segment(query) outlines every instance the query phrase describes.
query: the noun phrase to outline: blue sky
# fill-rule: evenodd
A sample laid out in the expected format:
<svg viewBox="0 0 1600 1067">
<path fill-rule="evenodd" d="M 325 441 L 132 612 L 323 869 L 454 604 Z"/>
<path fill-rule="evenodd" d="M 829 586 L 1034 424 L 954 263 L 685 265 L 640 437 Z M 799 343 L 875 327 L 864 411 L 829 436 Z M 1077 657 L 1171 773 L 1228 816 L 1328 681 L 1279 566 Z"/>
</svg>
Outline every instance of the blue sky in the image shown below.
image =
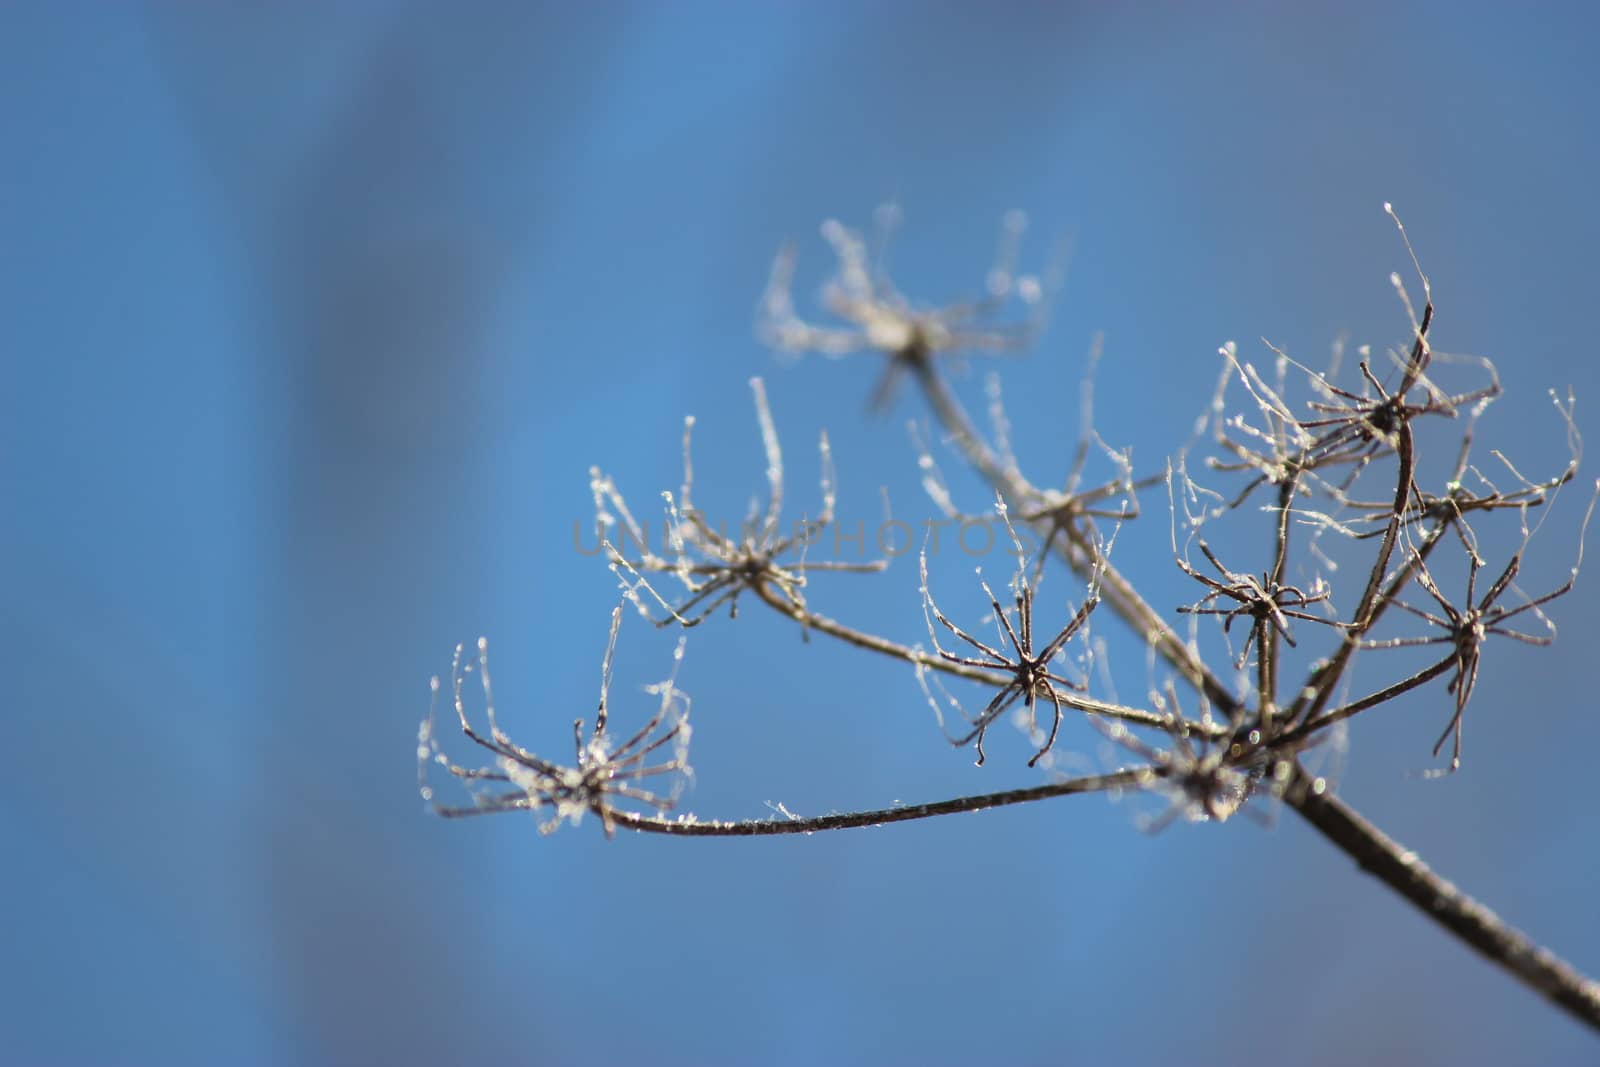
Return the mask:
<svg viewBox="0 0 1600 1067">
<path fill-rule="evenodd" d="M 587 468 L 603 465 L 642 507 L 677 481 L 681 418 L 694 413 L 702 501 L 732 514 L 764 486 L 748 378 L 765 376 L 800 506 L 815 506 L 815 435 L 827 427 L 839 468 L 841 515 L 922 517 L 906 394 L 883 416 L 867 412 L 871 360 L 781 362 L 756 344 L 750 324 L 774 249 L 798 241 L 802 300 L 823 277 L 822 219 L 864 224 L 891 197 L 907 218 L 893 260 L 904 290 L 936 302 L 980 285 L 1003 211 L 1030 212 L 1029 262 L 1070 239 L 1071 263 L 1043 343 L 1003 368 L 1020 453 L 1047 482 L 1067 466 L 1085 351 L 1103 330 L 1098 425 L 1148 469 L 1184 442 L 1213 385 L 1223 340 L 1259 355 L 1263 336 L 1318 364 L 1340 332 L 1381 347 L 1406 334 L 1387 276 L 1409 264 L 1381 203 L 1398 206 L 1435 286 L 1439 348 L 1494 357 L 1508 388 L 1479 433 L 1537 472 L 1565 461 L 1546 389 L 1574 387 L 1583 430 L 1600 383 L 1591 347 L 1600 141 L 1589 7 L 1038 5 L 351 5 L 326 9 L 10 4 L 0 16 L 0 338 L 6 369 L 0 449 L 10 516 L 4 629 L 12 691 L 0 834 L 8 861 L 0 1037 L 17 1063 L 655 1062 L 659 1063 L 1206 1062 L 1279 1049 L 1304 1062 L 1579 1063 L 1593 1056 L 1588 1036 L 1428 924 L 1292 818 L 1139 833 L 1132 803 L 1090 798 L 800 841 L 605 840 L 593 822 L 541 839 L 522 817 L 449 824 L 424 815 L 413 784 L 415 726 L 456 642 L 489 635 L 504 723 L 534 749 L 558 751 L 593 701 L 615 582 L 571 543 L 590 511 Z M 1417 779 L 1446 711 L 1440 693 L 1353 726 L 1339 781 L 1343 795 L 1471 892 L 1590 972 L 1600 971 L 1589 759 L 1600 739 L 1584 668 L 1600 595 L 1588 575 L 1553 613 L 1563 632 L 1555 648 L 1491 647 L 1470 715 L 1464 771 L 1443 782 Z M 694 698 L 694 810 L 711 818 L 841 810 L 1034 784 L 1025 741 L 1002 730 L 983 769 L 944 743 L 909 672 L 796 634 L 753 607 L 694 632 L 679 681 Z M 815 606 L 907 642 L 925 638 L 911 559 L 878 576 L 817 583 Z M 616 707 L 641 712 L 676 640 L 629 617 L 618 645 Z M 1150 497 L 1154 522 L 1130 528 L 1125 563 L 1154 598 L 1193 597 L 1162 551 L 1164 516 Z M 1554 587 L 1571 566 L 1582 503 L 1563 498 L 1523 571 L 1530 591 Z M 934 579 L 959 605 L 971 569 L 951 558 Z M 1099 760 L 1098 741 L 1079 724 L 1062 747 Z M 1142 653 L 1101 624 L 1135 679 Z"/>
</svg>

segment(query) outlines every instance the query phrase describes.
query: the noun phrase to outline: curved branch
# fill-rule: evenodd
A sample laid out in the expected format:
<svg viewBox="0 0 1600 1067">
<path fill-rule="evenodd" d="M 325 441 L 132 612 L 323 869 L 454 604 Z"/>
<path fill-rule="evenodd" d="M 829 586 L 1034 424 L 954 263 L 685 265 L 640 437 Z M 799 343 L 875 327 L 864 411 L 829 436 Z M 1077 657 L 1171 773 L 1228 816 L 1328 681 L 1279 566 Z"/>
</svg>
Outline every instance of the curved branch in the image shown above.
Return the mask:
<svg viewBox="0 0 1600 1067">
<path fill-rule="evenodd" d="M 977 811 L 1065 796 L 1138 787 L 1161 773 L 1158 768 L 1143 768 L 1053 782 L 1047 785 L 958 798 L 922 804 L 806 818 L 717 821 L 684 820 L 612 810 L 609 817 L 617 827 L 658 834 L 699 837 L 742 837 L 802 834 L 881 825 Z"/>
</svg>

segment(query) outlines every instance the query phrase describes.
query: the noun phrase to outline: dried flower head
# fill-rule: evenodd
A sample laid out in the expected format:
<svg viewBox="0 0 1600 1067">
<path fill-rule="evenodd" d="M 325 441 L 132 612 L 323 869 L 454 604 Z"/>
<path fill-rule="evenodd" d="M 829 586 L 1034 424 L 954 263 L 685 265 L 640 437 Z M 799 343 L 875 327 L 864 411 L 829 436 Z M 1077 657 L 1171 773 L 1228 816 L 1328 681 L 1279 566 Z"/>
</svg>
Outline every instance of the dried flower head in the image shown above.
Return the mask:
<svg viewBox="0 0 1600 1067">
<path fill-rule="evenodd" d="M 949 620 L 936 604 L 929 586 L 925 551 L 920 556 L 921 592 L 929 635 L 938 656 L 949 663 L 990 670 L 1007 677 L 982 711 L 968 718 L 971 728 L 963 735 L 949 738 L 958 748 L 976 742 L 977 765 L 985 763 L 984 737 L 989 726 L 1021 699 L 1027 709 L 1030 733 L 1038 735 L 1037 701 L 1048 700 L 1055 711 L 1048 734 L 1028 765 L 1033 767 L 1054 746 L 1063 716 L 1063 695 L 1057 687 L 1084 692 L 1087 683 L 1064 677 L 1052 664 L 1070 641 L 1081 629 L 1099 602 L 1098 588 L 1091 583 L 1089 595 L 1061 630 L 1036 650 L 1034 638 L 1034 590 L 1021 559 L 1013 583 L 1014 607 L 1004 609 L 987 582 L 980 579 L 980 585 L 988 599 L 998 631 L 1011 648 L 1008 652 L 979 640 Z M 977 656 L 959 654 L 942 647 L 933 621 L 977 652 Z M 997 505 L 1003 518 L 1007 514 L 1003 501 Z"/>
<path fill-rule="evenodd" d="M 1467 516 L 1539 507 L 1552 500 L 1558 490 L 1574 478 L 1582 459 L 1582 441 L 1574 419 L 1575 397 L 1569 388 L 1565 400 L 1553 389 L 1548 394 L 1564 427 L 1570 460 L 1558 474 L 1540 481 L 1529 480 L 1498 448 L 1490 452 L 1518 487 L 1503 489 L 1470 459 L 1475 436 L 1476 411 L 1464 429 L 1455 464 L 1442 493 L 1416 487 L 1399 522 L 1408 530 L 1422 524 L 1448 523 L 1470 555 L 1477 555 L 1477 539 Z M 1382 536 L 1394 507 L 1390 501 L 1358 501 L 1345 496 L 1338 502 L 1341 515 L 1306 512 L 1309 521 L 1321 533 L 1331 530 L 1361 540 Z"/>
<path fill-rule="evenodd" d="M 825 430 L 820 437 L 822 509 L 816 517 L 796 522 L 791 532 L 781 536 L 784 473 L 782 453 L 761 378 L 750 379 L 764 448 L 770 495 L 764 512 L 753 505 L 736 537 L 713 525 L 692 502 L 693 472 L 691 449 L 692 417 L 686 419 L 683 441 L 684 478 L 678 498 L 663 492 L 667 510 L 666 541 L 670 558 L 651 551 L 647 527 L 636 521 L 612 479 L 592 467 L 591 485 L 600 526 L 615 531 L 622 548 L 608 538 L 603 543 L 626 596 L 645 616 L 662 625 L 675 622 L 686 627 L 697 625 L 725 603 L 736 617 L 739 595 L 746 590 L 780 598 L 805 626 L 806 606 L 803 593 L 808 573 L 818 571 L 865 572 L 883 570 L 887 561 L 850 562 L 806 559 L 807 547 L 833 520 L 835 489 L 832 455 Z M 685 587 L 686 595 L 673 605 L 645 577 L 649 573 L 670 573 Z M 639 548 L 639 556 L 630 559 L 624 552 L 630 540 Z M 654 618 L 651 603 L 664 612 L 663 618 Z"/>
<path fill-rule="evenodd" d="M 1267 343 L 1275 357 L 1276 379 L 1271 383 L 1249 363 L 1240 363 L 1233 343 L 1223 346 L 1224 368 L 1212 406 L 1214 440 L 1232 459 L 1212 459 L 1211 466 L 1216 470 L 1256 472 L 1232 503 L 1236 507 L 1258 487 L 1269 484 L 1285 488 L 1292 494 L 1320 490 L 1335 498 L 1341 498 L 1379 454 L 1396 453 L 1407 470 L 1414 460 L 1410 424 L 1421 415 L 1441 415 L 1453 419 L 1463 409 L 1475 415 L 1502 392 L 1493 363 L 1486 359 L 1472 359 L 1488 375 L 1488 384 L 1453 396 L 1434 384 L 1427 373 L 1436 356 L 1428 336 L 1435 315 L 1430 281 L 1422 269 L 1398 216 L 1387 203 L 1385 209 L 1395 223 L 1421 281 L 1425 300 L 1420 319 L 1400 275 L 1392 273 L 1389 278 L 1410 319 L 1412 336 L 1408 352 L 1389 352 L 1391 386 L 1385 384 L 1365 347 L 1357 366 L 1362 380 L 1359 392 L 1336 385 L 1330 378 L 1291 359 L 1283 349 Z M 1223 418 L 1225 390 L 1234 375 L 1244 385 L 1261 417 L 1260 426 L 1240 414 Z M 1290 365 L 1304 373 L 1317 399 L 1307 402 L 1308 413 L 1297 416 L 1287 399 L 1286 375 Z M 1327 477 L 1336 468 L 1349 468 L 1335 483 Z M 1335 365 L 1343 346 L 1335 347 Z"/>
<path fill-rule="evenodd" d="M 959 353 L 1001 353 L 1028 347 L 1042 332 L 1047 305 L 1045 284 L 1033 275 L 1017 275 L 1014 268 L 1027 216 L 1016 210 L 1004 216 L 996 259 L 988 274 L 984 298 L 920 310 L 904 297 L 882 269 L 882 253 L 901 215 L 897 206 L 887 205 L 877 212 L 878 255 L 870 262 L 867 242 L 857 233 L 832 218 L 822 225 L 822 235 L 835 253 L 835 272 L 823 283 L 823 308 L 844 324 L 836 326 L 815 325 L 798 316 L 791 291 L 797 253 L 788 245 L 776 256 L 762 302 L 757 332 L 765 344 L 789 353 L 815 352 L 834 359 L 866 349 L 887 357 L 887 366 L 871 397 L 874 408 L 886 406 L 904 372 L 923 373 L 935 355 Z M 1026 318 L 1015 322 L 988 322 L 1015 296 L 1030 310 Z"/>
<path fill-rule="evenodd" d="M 1415 685 L 1445 673 L 1450 675 L 1447 692 L 1454 696 L 1454 713 L 1432 749 L 1435 757 L 1453 736 L 1451 761 L 1442 774 L 1460 769 L 1463 716 L 1476 684 L 1484 642 L 1492 635 L 1508 638 L 1530 645 L 1547 646 L 1554 641 L 1557 628 L 1541 607 L 1571 591 L 1581 568 L 1583 539 L 1598 496 L 1592 497 L 1580 530 L 1577 557 L 1564 584 L 1536 598 L 1523 595 L 1520 603 L 1504 604 L 1500 600 L 1516 588 L 1515 580 L 1534 531 L 1525 527 L 1522 543 L 1480 598 L 1477 593 L 1477 580 L 1484 563 L 1470 546 L 1467 555 L 1468 572 L 1464 598 L 1459 607 L 1445 596 L 1429 570 L 1424 554 L 1414 546 L 1408 551 L 1416 582 L 1434 603 L 1438 611 L 1423 609 L 1396 597 L 1390 603 L 1440 631 L 1436 636 L 1363 639 L 1359 646 L 1368 650 L 1446 645 L 1448 651 L 1442 659 L 1406 680 Z M 1509 627 L 1509 621 L 1528 613 L 1539 621 L 1545 633 L 1529 633 Z"/>
<path fill-rule="evenodd" d="M 688 762 L 689 732 L 687 695 L 674 684 L 684 645 L 678 643 L 671 677 L 646 689 L 660 698 L 656 712 L 643 726 L 620 742 L 607 732 L 612 665 L 622 613 L 620 605 L 612 611 L 610 633 L 603 661 L 599 703 L 592 728 L 585 737 L 583 718 L 574 720 L 575 761 L 569 765 L 554 763 L 516 744 L 499 728 L 489 671 L 486 639 L 478 641 L 476 662 L 464 662 L 464 647 L 458 645 L 452 665 L 452 700 L 463 734 L 496 756 L 491 767 L 470 768 L 455 764 L 443 753 L 434 732 L 434 710 L 441 684 L 437 676 L 431 681 L 434 699 L 419 731 L 419 789 L 436 814 L 452 818 L 521 810 L 553 812 L 540 826 L 541 833 L 551 833 L 565 820 L 577 825 L 586 811 L 598 816 L 608 837 L 614 834 L 616 812 L 641 808 L 662 812 L 671 809 L 691 771 Z M 430 762 L 444 767 L 473 791 L 474 803 L 468 807 L 439 805 L 425 773 Z M 475 670 L 479 674 L 490 732 L 486 737 L 472 725 L 466 713 L 463 689 L 465 676 Z M 671 788 L 664 793 L 644 787 L 643 781 L 671 777 Z"/>
<path fill-rule="evenodd" d="M 1293 648 L 1296 644 L 1288 622 L 1290 618 L 1325 624 L 1333 622 L 1328 615 L 1306 612 L 1309 607 L 1328 604 L 1332 589 L 1319 577 L 1307 589 L 1285 582 L 1279 568 L 1263 571 L 1259 575 L 1231 571 L 1221 562 L 1204 538 L 1191 534 L 1191 539 L 1214 569 L 1216 578 L 1199 570 L 1189 560 L 1186 547 L 1180 552 L 1176 539 L 1177 506 L 1174 497 L 1174 478 L 1183 479 L 1186 498 L 1197 491 L 1181 468 L 1175 472 L 1170 462 L 1166 474 L 1172 523 L 1169 533 L 1174 561 L 1184 573 L 1208 589 L 1198 601 L 1176 608 L 1180 614 L 1220 617 L 1225 636 L 1237 619 L 1249 619 L 1251 626 L 1235 662 L 1236 669 L 1244 670 L 1254 647 L 1259 662 L 1266 653 L 1268 629 Z"/>
<path fill-rule="evenodd" d="M 1138 783 L 1143 789 L 1167 799 L 1166 810 L 1141 825 L 1147 832 L 1158 833 L 1179 818 L 1192 822 L 1225 822 L 1240 810 L 1252 796 L 1262 776 L 1259 761 L 1254 766 L 1242 766 L 1235 761 L 1237 747 L 1227 742 L 1212 743 L 1199 738 L 1191 738 L 1177 723 L 1176 715 L 1166 748 L 1151 743 L 1122 723 L 1093 721 L 1110 740 L 1147 762 L 1140 770 Z"/>
</svg>

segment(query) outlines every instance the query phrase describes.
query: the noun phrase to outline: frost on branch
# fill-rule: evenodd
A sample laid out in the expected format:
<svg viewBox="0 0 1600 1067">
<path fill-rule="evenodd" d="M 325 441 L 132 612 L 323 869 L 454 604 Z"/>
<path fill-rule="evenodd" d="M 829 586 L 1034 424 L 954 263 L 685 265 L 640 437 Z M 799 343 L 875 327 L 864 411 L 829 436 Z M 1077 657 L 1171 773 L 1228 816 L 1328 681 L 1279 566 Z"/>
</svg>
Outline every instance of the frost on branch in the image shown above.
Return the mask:
<svg viewBox="0 0 1600 1067">
<path fill-rule="evenodd" d="M 599 703 L 592 728 L 586 732 L 583 718 L 574 720 L 574 762 L 560 765 L 512 742 L 498 724 L 488 664 L 486 639 L 479 639 L 475 662 L 464 661 L 464 647 L 458 645 L 452 665 L 451 695 L 461 730 L 470 740 L 495 756 L 491 765 L 473 768 L 455 764 L 444 754 L 435 733 L 434 711 L 441 686 L 439 678 L 432 679 L 433 700 L 418 733 L 419 789 L 436 814 L 452 818 L 521 810 L 551 813 L 539 826 L 540 833 L 551 833 L 565 820 L 577 825 L 587 811 L 598 816 L 608 837 L 614 833 L 617 812 L 669 811 L 692 773 L 688 761 L 690 733 L 688 696 L 674 684 L 684 645 L 677 644 L 671 677 L 646 689 L 659 700 L 655 713 L 637 731 L 620 740 L 607 732 L 613 657 L 622 614 L 620 605 L 612 611 L 610 633 L 603 661 Z M 426 775 L 432 762 L 443 767 L 470 790 L 474 803 L 468 806 L 440 805 Z M 477 671 L 484 697 L 489 732 L 486 737 L 468 719 L 463 691 L 466 675 Z M 664 792 L 653 784 L 658 779 L 669 783 Z"/>
</svg>

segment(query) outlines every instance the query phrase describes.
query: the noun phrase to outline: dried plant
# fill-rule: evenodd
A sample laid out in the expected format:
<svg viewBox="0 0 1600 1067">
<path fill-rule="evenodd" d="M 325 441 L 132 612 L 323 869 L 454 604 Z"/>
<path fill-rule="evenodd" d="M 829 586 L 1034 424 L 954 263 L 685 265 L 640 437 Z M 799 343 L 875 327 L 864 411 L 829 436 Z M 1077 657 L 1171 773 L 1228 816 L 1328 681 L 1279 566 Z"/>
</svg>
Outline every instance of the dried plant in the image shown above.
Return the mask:
<svg viewBox="0 0 1600 1067">
<path fill-rule="evenodd" d="M 542 830 L 593 811 L 605 827 L 684 836 L 745 836 L 805 833 L 912 820 L 1087 793 L 1150 792 L 1167 805 L 1147 828 L 1159 831 L 1175 821 L 1217 823 L 1277 806 L 1291 811 L 1430 918 L 1588 1025 L 1600 1029 L 1600 987 L 1464 895 L 1341 800 L 1310 754 L 1359 714 L 1405 714 L 1408 692 L 1441 692 L 1450 712 L 1433 754 L 1452 744 L 1446 773 L 1462 768 L 1462 727 L 1491 636 L 1546 646 L 1556 634 L 1546 610 L 1575 586 L 1594 496 L 1583 516 L 1571 575 L 1554 589 L 1529 597 L 1515 583 L 1549 507 L 1577 473 L 1582 451 L 1570 397 L 1552 395 L 1571 453 L 1563 471 L 1534 480 L 1495 450 L 1503 489 L 1470 458 L 1479 418 L 1502 390 L 1492 363 L 1435 352 L 1433 289 L 1399 219 L 1387 206 L 1422 288 L 1420 312 L 1398 274 L 1390 277 L 1411 327 L 1404 342 L 1379 357 L 1360 347 L 1351 381 L 1341 382 L 1342 342 L 1326 372 L 1311 371 L 1274 345 L 1265 375 L 1225 344 L 1216 394 L 1192 441 L 1158 471 L 1136 477 L 1129 450 L 1109 447 L 1092 428 L 1092 378 L 1086 377 L 1078 444 L 1060 488 L 1040 488 L 1021 473 L 996 375 L 988 379 L 989 433 L 981 432 L 946 380 L 941 357 L 1014 351 L 1039 337 L 1049 285 L 1015 271 L 1023 217 L 1009 214 L 983 299 L 922 310 L 901 294 L 881 265 L 898 210 L 880 212 L 877 247 L 834 220 L 822 227 L 837 263 L 822 287 L 822 306 L 838 323 L 819 326 L 799 316 L 791 296 L 797 255 L 786 247 L 773 265 L 757 330 L 775 349 L 834 357 L 871 350 L 887 361 L 871 402 L 881 407 L 905 376 L 917 385 L 942 441 L 989 486 L 1017 557 L 1006 603 L 982 580 L 993 641 L 958 623 L 934 601 L 923 553 L 919 596 L 933 652 L 854 627 L 816 609 L 806 587 L 813 571 L 873 571 L 883 565 L 807 559 L 807 548 L 834 517 L 832 455 L 822 436 L 822 509 L 782 532 L 783 459 L 762 382 L 752 381 L 769 489 L 736 538 L 715 527 L 694 504 L 689 420 L 684 431 L 684 483 L 666 498 L 664 544 L 658 553 L 611 479 L 594 469 L 590 483 L 609 558 L 628 600 L 659 625 L 696 626 L 746 593 L 803 628 L 908 664 L 942 725 L 950 707 L 967 723 L 948 739 L 985 760 L 988 731 L 1009 714 L 1027 736 L 1050 780 L 1030 787 L 830 816 L 714 821 L 667 813 L 677 792 L 656 793 L 646 780 L 687 774 L 685 700 L 670 679 L 657 688 L 661 706 L 639 731 L 617 744 L 606 733 L 606 696 L 619 616 L 614 613 L 596 722 L 587 736 L 577 722 L 575 764 L 562 767 L 514 744 L 497 726 L 482 644 L 476 664 L 455 663 L 452 690 L 461 731 L 495 757 L 490 767 L 460 767 L 442 754 L 427 720 L 418 757 L 442 765 L 476 794 L 472 807 L 435 807 L 443 815 L 553 809 Z M 1117 527 L 1140 518 L 1137 491 L 1163 481 L 1168 489 L 1170 563 L 1199 587 L 1197 598 L 1158 609 L 1111 558 Z M 1119 702 L 1104 643 L 1087 628 L 1102 601 L 1148 648 L 1144 706 Z M 1064 721 L 1075 714 L 1097 732 L 1113 766 L 1069 778 L 1056 769 Z M 923 432 L 916 434 L 917 463 L 930 500 L 949 519 L 980 521 L 960 506 Z M 1495 562 L 1474 525 L 1516 520 L 1522 540 L 1511 556 Z M 1086 584 L 1077 605 L 1048 602 L 1038 593 L 1052 563 Z M 462 700 L 462 677 L 477 668 L 488 706 L 488 736 L 471 725 Z M 1231 531 L 1261 522 L 1263 556 L 1246 568 Z M 1454 426 L 1453 465 L 1436 481 L 1423 459 Z M 947 677 L 980 687 L 983 705 L 970 714 L 944 687 Z M 1432 378 L 1462 364 L 1476 379 L 1454 392 Z M 1382 682 L 1354 698 L 1357 653 Z M 1087 462 L 1098 454 L 1111 463 L 1110 477 L 1084 487 Z M 1189 474 L 1192 456 L 1205 472 L 1232 485 L 1203 488 Z M 1014 298 L 1029 310 L 1019 322 L 994 320 Z M 1406 649 L 1439 654 L 1407 674 Z M 656 590 L 663 578 L 683 586 L 675 599 Z M 1465 568 L 1460 596 L 1447 576 L 1449 567 Z M 1179 687 L 1194 691 L 1191 714 L 1180 705 Z"/>
</svg>

